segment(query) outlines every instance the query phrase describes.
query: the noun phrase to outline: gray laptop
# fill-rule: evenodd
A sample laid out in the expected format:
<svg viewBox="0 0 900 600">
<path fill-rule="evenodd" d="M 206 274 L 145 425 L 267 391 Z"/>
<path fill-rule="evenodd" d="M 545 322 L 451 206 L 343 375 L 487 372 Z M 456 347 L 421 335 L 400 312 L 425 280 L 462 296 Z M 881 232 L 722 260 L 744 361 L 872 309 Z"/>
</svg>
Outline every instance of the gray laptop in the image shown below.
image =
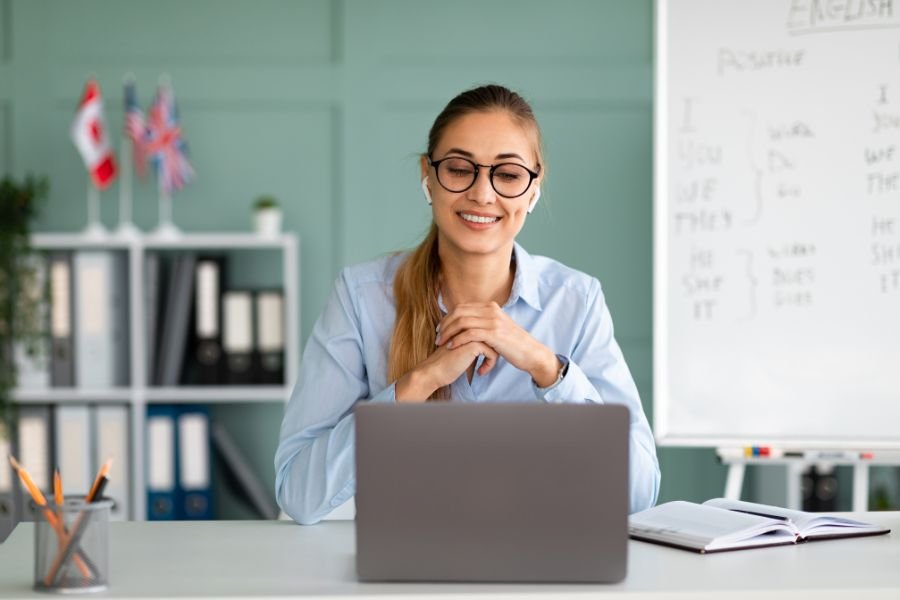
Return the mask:
<svg viewBox="0 0 900 600">
<path fill-rule="evenodd" d="M 625 406 L 521 403 L 470 404 L 440 402 L 423 404 L 360 404 L 356 410 L 356 508 L 357 570 L 360 581 L 617 582 L 625 577 L 627 562 L 628 459 L 629 413 Z"/>
</svg>

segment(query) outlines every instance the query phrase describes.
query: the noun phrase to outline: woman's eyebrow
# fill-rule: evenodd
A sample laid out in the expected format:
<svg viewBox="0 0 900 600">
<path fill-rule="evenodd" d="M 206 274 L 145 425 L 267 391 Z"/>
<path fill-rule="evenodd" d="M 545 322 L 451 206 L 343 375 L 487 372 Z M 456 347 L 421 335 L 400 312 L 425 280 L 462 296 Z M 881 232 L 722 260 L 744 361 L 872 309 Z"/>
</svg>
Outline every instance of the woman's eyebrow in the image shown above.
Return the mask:
<svg viewBox="0 0 900 600">
<path fill-rule="evenodd" d="M 464 156 L 468 158 L 474 158 L 474 154 L 463 149 L 454 147 L 449 149 L 445 154 L 445 156 L 451 154 L 458 154 Z M 495 159 L 504 159 L 515 158 L 520 160 L 524 162 L 524 158 L 516 153 L 501 153 L 497 155 L 496 154 Z"/>
</svg>

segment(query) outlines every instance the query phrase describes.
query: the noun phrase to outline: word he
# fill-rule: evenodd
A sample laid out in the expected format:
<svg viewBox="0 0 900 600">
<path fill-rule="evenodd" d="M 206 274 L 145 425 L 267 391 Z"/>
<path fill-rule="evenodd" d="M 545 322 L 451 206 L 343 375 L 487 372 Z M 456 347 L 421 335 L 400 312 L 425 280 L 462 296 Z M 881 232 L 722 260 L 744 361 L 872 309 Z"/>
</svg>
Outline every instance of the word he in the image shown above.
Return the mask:
<svg viewBox="0 0 900 600">
<path fill-rule="evenodd" d="M 900 190 L 900 172 L 893 172 L 889 173 L 871 173 L 867 174 L 867 192 L 869 195 L 882 194 Z"/>
<path fill-rule="evenodd" d="M 677 151 L 677 156 L 683 167 L 688 168 L 707 166 L 717 166 L 722 164 L 723 156 L 722 147 L 692 140 L 679 140 Z"/>
<path fill-rule="evenodd" d="M 703 178 L 693 180 L 679 187 L 677 191 L 677 201 L 680 203 L 693 203 L 699 201 L 708 202 L 714 200 L 718 180 L 714 178 Z"/>
<path fill-rule="evenodd" d="M 816 249 L 815 245 L 811 243 L 788 243 L 778 246 L 769 246 L 768 253 L 771 258 L 781 259 L 788 258 L 807 258 L 815 255 Z"/>
<path fill-rule="evenodd" d="M 810 127 L 805 123 L 798 121 L 790 124 L 773 126 L 769 126 L 769 133 L 771 141 L 778 141 L 790 139 L 809 138 L 815 137 Z"/>
<path fill-rule="evenodd" d="M 889 236 L 894 234 L 895 219 L 887 217 L 879 217 L 875 216 L 872 221 L 872 235 L 887 235 Z"/>
<path fill-rule="evenodd" d="M 724 48 L 720 48 L 718 52 L 718 74 L 722 76 L 729 72 L 759 71 L 780 68 L 791 68 L 800 66 L 804 58 L 804 49 L 787 50 L 739 51 Z"/>
<path fill-rule="evenodd" d="M 710 233 L 718 231 L 728 230 L 732 227 L 733 219 L 731 211 L 725 210 L 709 210 L 702 209 L 694 211 L 677 211 L 673 214 L 675 225 L 676 233 L 682 233 L 686 232 L 695 233 Z"/>
<path fill-rule="evenodd" d="M 789 7 L 787 24 L 788 30 L 814 28 L 822 26 L 831 26 L 852 25 L 863 19 L 875 20 L 884 18 L 889 20 L 893 15 L 893 0 L 792 0 Z"/>
</svg>

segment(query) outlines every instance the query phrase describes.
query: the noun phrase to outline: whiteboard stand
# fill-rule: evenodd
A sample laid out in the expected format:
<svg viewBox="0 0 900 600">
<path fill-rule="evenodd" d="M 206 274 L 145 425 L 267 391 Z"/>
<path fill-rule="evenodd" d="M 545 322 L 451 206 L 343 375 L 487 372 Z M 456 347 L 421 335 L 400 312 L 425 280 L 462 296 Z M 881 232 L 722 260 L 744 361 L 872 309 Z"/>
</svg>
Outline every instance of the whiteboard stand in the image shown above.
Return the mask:
<svg viewBox="0 0 900 600">
<path fill-rule="evenodd" d="M 786 507 L 795 510 L 801 510 L 801 480 L 803 471 L 810 465 L 815 464 L 824 466 L 848 465 L 853 467 L 852 511 L 857 512 L 868 511 L 869 487 L 869 470 L 871 465 L 892 466 L 900 466 L 900 451 L 873 452 L 823 451 L 792 451 L 788 453 L 796 456 L 765 457 L 744 455 L 743 448 L 721 447 L 716 449 L 720 460 L 728 466 L 724 497 L 735 501 L 740 499 L 747 464 L 772 465 L 787 465 L 787 498 Z"/>
</svg>

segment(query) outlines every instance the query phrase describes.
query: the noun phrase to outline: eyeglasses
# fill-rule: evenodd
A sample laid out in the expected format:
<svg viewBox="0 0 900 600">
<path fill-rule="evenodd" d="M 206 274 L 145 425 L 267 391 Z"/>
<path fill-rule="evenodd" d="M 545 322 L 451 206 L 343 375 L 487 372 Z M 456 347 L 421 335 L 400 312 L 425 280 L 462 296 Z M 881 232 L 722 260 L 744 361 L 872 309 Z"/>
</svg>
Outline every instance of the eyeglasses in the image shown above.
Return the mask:
<svg viewBox="0 0 900 600">
<path fill-rule="evenodd" d="M 529 188 L 532 182 L 539 174 L 518 163 L 500 163 L 492 165 L 482 165 L 462 157 L 452 156 L 437 160 L 433 160 L 428 156 L 429 164 L 434 167 L 439 184 L 448 191 L 456 193 L 463 192 L 471 188 L 476 181 L 481 168 L 489 169 L 489 178 L 492 188 L 501 196 L 507 198 L 515 198 L 524 194 Z"/>
</svg>

